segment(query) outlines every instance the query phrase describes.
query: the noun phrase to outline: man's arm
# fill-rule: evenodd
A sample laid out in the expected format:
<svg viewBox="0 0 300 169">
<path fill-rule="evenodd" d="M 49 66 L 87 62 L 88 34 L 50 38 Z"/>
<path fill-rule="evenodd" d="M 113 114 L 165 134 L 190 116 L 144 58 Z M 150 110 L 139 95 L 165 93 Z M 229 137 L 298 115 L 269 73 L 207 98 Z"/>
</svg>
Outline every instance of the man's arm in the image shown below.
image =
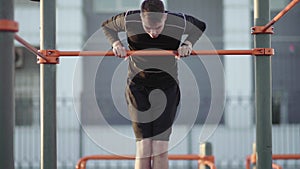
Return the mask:
<svg viewBox="0 0 300 169">
<path fill-rule="evenodd" d="M 109 40 L 110 44 L 114 44 L 116 41 L 120 41 L 118 34 L 120 32 L 126 31 L 125 30 L 125 17 L 126 13 L 124 12 L 125 13 L 121 13 L 103 22 L 101 26 L 106 37 Z"/>
<path fill-rule="evenodd" d="M 121 13 L 102 23 L 102 28 L 104 33 L 106 37 L 109 41 L 112 46 L 113 51 L 116 56 L 121 57 L 126 57 L 126 50 L 122 43 L 121 42 L 118 35 L 119 32 L 125 31 L 125 17 L 126 13 Z"/>
<path fill-rule="evenodd" d="M 193 45 L 195 44 L 197 40 L 201 37 L 206 28 L 206 24 L 203 22 L 194 17 L 189 15 L 185 15 L 186 21 L 186 28 L 184 34 L 186 34 L 188 35 L 185 41 L 187 41 L 191 43 Z"/>
<path fill-rule="evenodd" d="M 201 36 L 205 30 L 206 28 L 206 24 L 203 22 L 191 16 L 187 15 L 185 15 L 186 21 L 185 30 L 184 34 L 187 34 L 187 38 L 185 40 L 178 49 L 178 56 L 181 57 L 185 57 L 190 55 L 192 51 L 193 46 L 196 42 Z"/>
</svg>

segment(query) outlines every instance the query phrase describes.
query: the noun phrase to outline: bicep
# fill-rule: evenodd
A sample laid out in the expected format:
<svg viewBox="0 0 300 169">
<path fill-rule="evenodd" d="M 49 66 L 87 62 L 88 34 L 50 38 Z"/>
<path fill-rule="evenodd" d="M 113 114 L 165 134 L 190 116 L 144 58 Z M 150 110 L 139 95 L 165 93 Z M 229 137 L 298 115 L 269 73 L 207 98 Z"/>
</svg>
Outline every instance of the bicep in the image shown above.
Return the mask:
<svg viewBox="0 0 300 169">
<path fill-rule="evenodd" d="M 184 34 L 188 35 L 187 36 L 187 40 L 188 40 L 194 44 L 201 36 L 206 29 L 206 24 L 198 19 L 192 16 L 186 15 L 186 26 Z"/>
<path fill-rule="evenodd" d="M 121 13 L 119 14 L 114 16 L 107 20 L 102 23 L 102 28 L 104 29 L 108 29 L 112 30 L 116 32 L 120 32 L 125 31 L 125 13 Z"/>
<path fill-rule="evenodd" d="M 125 31 L 125 13 L 122 13 L 115 16 L 114 16 L 110 19 L 109 19 L 102 23 L 102 29 L 105 35 L 112 45 L 112 43 L 119 40 L 119 38 L 118 33 L 121 32 Z"/>
<path fill-rule="evenodd" d="M 201 21 L 198 19 L 194 17 L 187 15 L 186 16 L 186 28 L 185 33 L 187 34 L 192 33 L 192 32 L 197 30 L 198 31 L 204 32 L 206 28 L 206 24 L 202 21 Z"/>
</svg>

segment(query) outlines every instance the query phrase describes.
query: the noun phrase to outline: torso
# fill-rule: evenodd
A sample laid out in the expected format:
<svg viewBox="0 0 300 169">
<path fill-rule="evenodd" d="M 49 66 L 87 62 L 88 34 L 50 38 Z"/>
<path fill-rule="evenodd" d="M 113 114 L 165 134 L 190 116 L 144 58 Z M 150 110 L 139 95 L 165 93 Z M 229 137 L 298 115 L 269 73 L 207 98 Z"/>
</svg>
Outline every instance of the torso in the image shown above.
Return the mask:
<svg viewBox="0 0 300 169">
<path fill-rule="evenodd" d="M 185 25 L 185 21 L 183 15 L 177 14 L 169 13 L 166 21 L 165 26 L 161 34 L 156 38 L 152 38 L 144 31 L 141 20 L 139 11 L 131 11 L 127 13 L 126 20 L 126 27 L 127 39 L 129 46 L 130 50 L 177 50 L 180 44 L 182 35 L 184 31 Z M 153 57 L 149 56 L 135 56 L 129 58 L 129 81 L 133 80 L 136 83 L 140 83 L 146 85 L 165 85 L 169 83 L 177 82 L 177 62 L 175 56 L 157 56 Z M 151 78 L 149 78 L 151 74 Z"/>
</svg>

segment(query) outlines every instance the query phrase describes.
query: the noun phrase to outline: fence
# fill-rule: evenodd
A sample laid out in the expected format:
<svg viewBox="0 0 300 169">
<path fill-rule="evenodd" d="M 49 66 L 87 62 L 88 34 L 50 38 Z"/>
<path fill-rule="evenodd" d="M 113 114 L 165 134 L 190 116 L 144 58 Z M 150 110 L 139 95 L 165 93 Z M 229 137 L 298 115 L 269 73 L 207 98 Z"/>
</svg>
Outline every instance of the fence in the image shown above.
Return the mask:
<svg viewBox="0 0 300 169">
<path fill-rule="evenodd" d="M 74 169 L 77 162 L 81 157 L 96 154 L 109 154 L 111 153 L 104 149 L 99 144 L 97 145 L 81 128 L 76 112 L 74 111 L 73 98 L 59 98 L 57 104 L 57 127 L 58 169 Z M 215 157 L 215 161 L 217 168 L 244 168 L 246 156 L 252 153 L 252 145 L 255 140 L 255 126 L 253 125 L 247 128 L 231 128 L 225 124 L 219 126 L 208 141 L 212 143 L 213 147 L 213 154 Z M 32 98 L 33 105 L 32 110 L 34 119 L 30 125 L 17 125 L 15 128 L 15 163 L 16 169 L 32 169 L 39 168 L 40 152 L 40 145 L 39 114 L 39 98 Z M 300 139 L 300 124 L 283 124 L 273 126 L 273 153 L 278 154 L 300 154 L 300 149 L 299 141 Z M 202 128 L 202 124 L 196 124 L 185 138 L 170 150 L 170 154 L 197 154 L 199 151 L 199 134 Z M 132 168 L 132 162 L 100 161 L 102 162 L 93 162 L 86 168 L 118 168 L 122 165 L 122 168 Z M 191 168 L 197 168 L 197 164 L 192 162 L 180 161 L 170 161 L 170 168 L 181 168 L 186 167 Z M 118 145 L 121 153 L 128 154 L 132 154 L 135 148 L 134 143 L 129 145 L 125 148 L 117 142 L 110 142 L 111 146 L 118 148 Z M 299 160 L 291 160 L 277 163 L 286 168 L 295 168 L 300 166 Z M 115 125 L 114 128 L 121 131 L 125 134 L 132 134 L 131 125 Z M 109 138 L 109 133 L 107 133 L 105 128 L 102 129 L 97 126 L 90 126 L 90 129 L 94 127 L 96 132 Z M 174 126 L 174 131 L 185 131 L 185 126 Z M 247 110 L 249 107 L 245 107 Z"/>
</svg>

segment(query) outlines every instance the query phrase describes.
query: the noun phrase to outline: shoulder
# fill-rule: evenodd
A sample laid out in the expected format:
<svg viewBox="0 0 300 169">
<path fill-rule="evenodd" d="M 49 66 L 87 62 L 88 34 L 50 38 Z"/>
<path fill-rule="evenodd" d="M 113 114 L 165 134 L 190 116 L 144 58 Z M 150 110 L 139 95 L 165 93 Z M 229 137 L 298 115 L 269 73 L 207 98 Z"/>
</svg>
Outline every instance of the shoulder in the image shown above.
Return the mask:
<svg viewBox="0 0 300 169">
<path fill-rule="evenodd" d="M 176 13 L 168 11 L 166 11 L 167 15 L 166 25 L 169 26 L 181 27 L 183 30 L 185 26 L 185 18 L 183 13 Z"/>
<path fill-rule="evenodd" d="M 192 23 L 197 23 L 200 24 L 198 23 L 205 24 L 205 22 L 193 16 L 188 14 L 184 14 L 185 17 L 187 21 L 191 22 Z"/>
<path fill-rule="evenodd" d="M 140 15 L 141 11 L 139 10 L 128 10 L 130 11 L 126 11 L 124 15 L 125 15 L 126 20 L 140 20 Z"/>
<path fill-rule="evenodd" d="M 139 10 L 129 10 L 125 12 L 127 15 L 131 15 L 140 14 L 142 12 Z"/>
<path fill-rule="evenodd" d="M 166 11 L 167 15 L 173 17 L 177 17 L 183 19 L 184 19 L 184 14 L 182 13 L 177 13 L 170 11 Z"/>
<path fill-rule="evenodd" d="M 187 22 L 192 24 L 193 25 L 194 25 L 200 29 L 200 30 L 204 31 L 206 28 L 206 23 L 203 21 L 193 16 L 188 14 L 184 14 L 185 18 Z"/>
</svg>

